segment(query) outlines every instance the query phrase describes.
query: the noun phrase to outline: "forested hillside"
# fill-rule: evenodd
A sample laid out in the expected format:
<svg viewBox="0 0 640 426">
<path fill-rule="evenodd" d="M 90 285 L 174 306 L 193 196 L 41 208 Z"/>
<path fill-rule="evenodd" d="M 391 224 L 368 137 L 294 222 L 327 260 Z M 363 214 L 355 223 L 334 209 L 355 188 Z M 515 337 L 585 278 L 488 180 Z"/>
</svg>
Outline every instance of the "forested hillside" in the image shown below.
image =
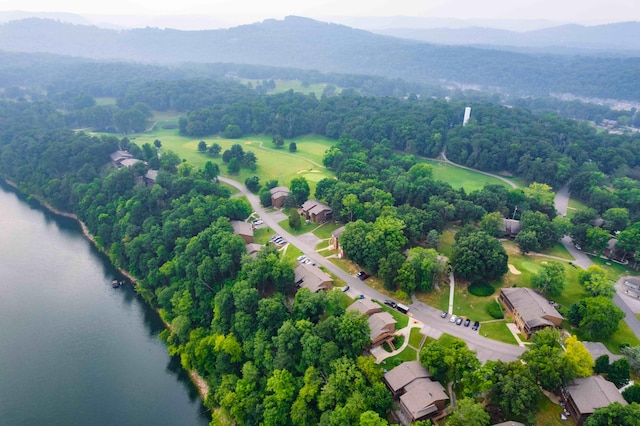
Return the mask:
<svg viewBox="0 0 640 426">
<path fill-rule="evenodd" d="M 119 59 L 132 61 L 174 63 L 188 62 L 209 63 L 227 62 L 308 69 L 329 72 L 372 75 L 403 79 L 410 82 L 433 84 L 438 83 L 476 85 L 521 94 L 543 96 L 556 92 L 593 97 L 640 100 L 640 90 L 635 82 L 640 74 L 640 60 L 636 58 L 606 58 L 571 56 L 521 54 L 495 50 L 440 46 L 382 36 L 334 24 L 327 24 L 303 18 L 289 17 L 281 21 L 271 20 L 224 30 L 188 32 L 153 28 L 119 31 L 35 19 L 11 22 L 0 25 L 0 49 L 15 52 L 44 52 L 104 59 Z"/>
</svg>

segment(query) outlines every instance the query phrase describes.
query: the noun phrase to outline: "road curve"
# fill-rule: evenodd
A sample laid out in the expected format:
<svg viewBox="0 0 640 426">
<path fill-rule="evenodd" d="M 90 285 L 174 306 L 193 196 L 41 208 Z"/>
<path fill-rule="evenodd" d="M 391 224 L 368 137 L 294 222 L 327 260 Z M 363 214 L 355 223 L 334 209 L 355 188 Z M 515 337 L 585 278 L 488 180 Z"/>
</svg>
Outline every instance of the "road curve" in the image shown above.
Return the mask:
<svg viewBox="0 0 640 426">
<path fill-rule="evenodd" d="M 463 340 L 468 344 L 469 348 L 476 351 L 480 360 L 484 362 L 488 360 L 498 360 L 509 362 L 517 359 L 526 350 L 521 347 L 507 344 L 483 337 L 477 332 L 472 331 L 470 327 L 457 326 L 446 319 L 439 318 L 441 311 L 420 302 L 409 304 L 411 316 L 415 319 L 432 328 L 441 332 L 450 334 Z M 349 285 L 350 291 L 356 294 L 362 294 L 370 299 L 385 300 L 387 296 L 371 288 L 357 278 L 344 271 L 316 252 L 314 247 L 304 240 L 289 233 L 280 226 L 264 209 L 261 205 L 258 197 L 252 193 L 242 184 L 234 180 L 218 176 L 218 180 L 235 187 L 245 195 L 255 211 L 264 222 L 268 226 L 281 236 L 304 252 L 306 256 L 325 268 Z"/>
<path fill-rule="evenodd" d="M 441 161 L 452 165 L 458 167 L 471 171 L 479 173 L 491 177 L 501 180 L 509 185 L 513 188 L 518 188 L 518 185 L 502 176 L 497 175 L 487 172 L 482 171 L 480 170 L 465 166 L 455 163 L 448 159 L 446 155 L 446 146 L 441 153 L 442 160 L 436 159 L 432 159 L 436 161 Z"/>
</svg>

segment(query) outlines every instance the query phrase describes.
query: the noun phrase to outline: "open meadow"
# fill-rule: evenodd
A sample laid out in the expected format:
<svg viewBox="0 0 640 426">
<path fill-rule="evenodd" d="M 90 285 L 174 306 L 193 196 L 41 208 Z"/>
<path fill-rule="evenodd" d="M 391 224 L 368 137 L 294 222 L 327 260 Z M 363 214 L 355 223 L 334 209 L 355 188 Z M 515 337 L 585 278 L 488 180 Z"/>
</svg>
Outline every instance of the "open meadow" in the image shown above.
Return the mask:
<svg viewBox="0 0 640 426">
<path fill-rule="evenodd" d="M 321 136 L 309 135 L 287 140 L 282 148 L 275 147 L 270 136 L 264 135 L 249 136 L 236 139 L 227 139 L 217 136 L 212 136 L 201 138 L 196 138 L 181 136 L 177 128 L 167 128 L 177 123 L 177 118 L 169 119 L 164 115 L 165 120 L 157 122 L 151 131 L 145 133 L 132 135 L 128 138 L 140 146 L 145 143 L 153 144 L 156 139 L 160 140 L 162 144 L 161 150 L 172 150 L 181 158 L 201 169 L 208 160 L 218 164 L 222 175 L 243 182 L 247 178 L 253 176 L 259 176 L 262 182 L 276 178 L 281 185 L 288 185 L 294 177 L 305 177 L 310 185 L 312 197 L 317 183 L 324 178 L 332 178 L 336 175 L 322 165 L 322 159 L 325 151 L 335 143 L 331 140 Z M 257 158 L 257 170 L 242 169 L 237 175 L 230 175 L 220 155 L 215 157 L 208 153 L 202 153 L 198 151 L 198 144 L 202 140 L 210 147 L 214 142 L 221 146 L 222 150 L 230 149 L 233 144 L 240 144 L 245 151 L 253 151 Z M 290 142 L 295 142 L 297 146 L 297 151 L 292 153 L 288 148 Z"/>
<path fill-rule="evenodd" d="M 433 175 L 436 180 L 441 180 L 446 182 L 456 189 L 460 188 L 464 188 L 467 193 L 481 189 L 488 184 L 496 184 L 511 188 L 507 183 L 499 179 L 477 172 L 459 167 L 455 165 L 449 164 L 441 161 L 419 158 L 419 161 L 432 165 L 433 169 Z"/>
</svg>

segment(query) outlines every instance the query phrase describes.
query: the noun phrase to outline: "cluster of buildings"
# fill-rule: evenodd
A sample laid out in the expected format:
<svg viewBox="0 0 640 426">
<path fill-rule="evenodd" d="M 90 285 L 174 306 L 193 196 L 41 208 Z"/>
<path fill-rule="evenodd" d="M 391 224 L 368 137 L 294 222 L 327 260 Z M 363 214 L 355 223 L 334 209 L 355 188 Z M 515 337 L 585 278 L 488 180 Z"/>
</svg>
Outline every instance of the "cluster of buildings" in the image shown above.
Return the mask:
<svg viewBox="0 0 640 426">
<path fill-rule="evenodd" d="M 392 315 L 387 312 L 383 312 L 381 306 L 369 299 L 363 298 L 357 300 L 346 309 L 354 311 L 367 316 L 370 330 L 371 347 L 380 346 L 386 342 L 394 351 L 393 341 L 397 322 Z"/>
<path fill-rule="evenodd" d="M 110 154 L 111 161 L 115 167 L 119 168 L 126 167 L 131 167 L 138 163 L 144 163 L 142 160 L 134 158 L 132 154 L 127 151 L 123 150 L 117 150 Z M 143 183 L 148 186 L 152 186 L 156 181 L 158 173 L 158 170 L 151 170 L 150 168 L 142 178 Z"/>
</svg>

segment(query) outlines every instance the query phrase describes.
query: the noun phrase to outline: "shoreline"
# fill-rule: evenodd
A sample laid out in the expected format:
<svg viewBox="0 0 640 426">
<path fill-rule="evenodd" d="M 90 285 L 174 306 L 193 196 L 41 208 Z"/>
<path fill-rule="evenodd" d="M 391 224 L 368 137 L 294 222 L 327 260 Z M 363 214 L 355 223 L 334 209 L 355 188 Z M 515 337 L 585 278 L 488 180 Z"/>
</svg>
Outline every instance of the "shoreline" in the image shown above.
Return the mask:
<svg viewBox="0 0 640 426">
<path fill-rule="evenodd" d="M 14 182 L 4 177 L 1 177 L 3 181 L 20 193 L 30 196 L 39 202 L 47 210 L 57 215 L 75 220 L 81 227 L 83 236 L 89 240 L 97 249 L 103 253 L 108 255 L 103 248 L 96 243 L 95 238 L 89 231 L 86 225 L 75 214 L 62 211 L 57 209 L 41 198 L 37 196 L 29 194 L 25 194 Z M 188 374 L 193 384 L 198 391 L 204 403 L 206 400 L 210 390 L 208 385 L 203 377 L 199 375 L 197 371 L 193 370 L 185 370 Z M 127 271 L 117 266 L 112 264 L 121 274 L 128 278 L 134 288 L 138 284 L 137 279 Z M 171 329 L 170 324 L 162 320 L 163 323 L 167 329 Z M 150 306 L 155 311 L 159 314 L 158 310 Z"/>
</svg>

